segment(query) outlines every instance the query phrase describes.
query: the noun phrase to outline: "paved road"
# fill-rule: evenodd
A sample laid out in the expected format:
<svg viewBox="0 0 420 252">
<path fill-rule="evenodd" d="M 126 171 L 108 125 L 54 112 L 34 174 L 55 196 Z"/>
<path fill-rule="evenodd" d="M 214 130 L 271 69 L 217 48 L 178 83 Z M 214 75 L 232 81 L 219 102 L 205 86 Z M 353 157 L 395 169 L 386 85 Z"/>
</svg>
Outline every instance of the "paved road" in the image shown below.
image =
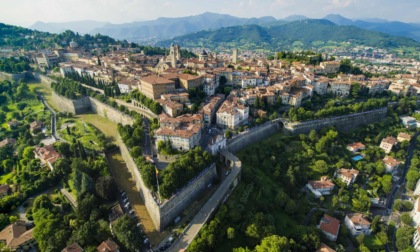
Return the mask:
<svg viewBox="0 0 420 252">
<path fill-rule="evenodd" d="M 41 100 L 41 101 L 44 105 L 51 113 L 51 128 L 52 136 L 57 140 L 68 142 L 59 137 L 56 131 L 56 112 L 45 100 L 42 94 L 38 93 L 38 95 Z"/>
<path fill-rule="evenodd" d="M 183 233 L 175 242 L 168 251 L 178 251 L 181 249 L 186 249 L 196 236 L 199 232 L 203 225 L 206 223 L 213 212 L 222 201 L 229 189 L 234 180 L 241 170 L 241 163 L 238 159 L 235 164 L 230 175 L 227 176 L 225 180 L 221 183 L 219 187 L 215 192 L 200 210 L 186 228 Z"/>
</svg>

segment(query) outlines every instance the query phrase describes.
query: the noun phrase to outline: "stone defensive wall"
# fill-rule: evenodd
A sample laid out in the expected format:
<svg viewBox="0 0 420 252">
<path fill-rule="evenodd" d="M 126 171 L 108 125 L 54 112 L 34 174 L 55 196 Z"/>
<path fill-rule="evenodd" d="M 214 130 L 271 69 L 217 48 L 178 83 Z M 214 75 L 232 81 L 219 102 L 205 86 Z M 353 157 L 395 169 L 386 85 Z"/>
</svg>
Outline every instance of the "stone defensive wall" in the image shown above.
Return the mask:
<svg viewBox="0 0 420 252">
<path fill-rule="evenodd" d="M 74 114 L 81 114 L 86 113 L 90 111 L 91 105 L 90 101 L 88 97 L 84 97 L 77 100 L 68 99 L 68 98 L 59 95 L 53 91 L 52 94 L 52 102 L 62 111 L 66 112 L 70 112 Z"/>
<path fill-rule="evenodd" d="M 235 136 L 227 142 L 226 148 L 229 152 L 234 153 L 238 152 L 243 148 L 247 146 L 267 138 L 272 135 L 281 130 L 281 122 L 268 122 L 260 126 L 253 128 L 248 131 L 241 134 Z"/>
<path fill-rule="evenodd" d="M 31 72 L 24 72 L 17 74 L 13 74 L 2 72 L 0 72 L 0 79 L 12 81 L 19 81 L 21 79 L 25 79 L 32 78 L 32 76 Z"/>
<path fill-rule="evenodd" d="M 341 116 L 309 121 L 294 123 L 284 123 L 284 131 L 289 132 L 295 134 L 301 134 L 308 133 L 312 130 L 320 130 L 326 127 L 333 126 L 339 131 L 349 131 L 358 127 L 362 125 L 367 124 L 378 122 L 386 118 L 387 114 L 387 107 L 382 108 L 369 111 L 351 114 Z"/>
<path fill-rule="evenodd" d="M 182 214 L 182 212 L 206 190 L 208 184 L 213 182 L 217 177 L 216 165 L 214 163 L 208 167 L 181 189 L 173 196 L 159 205 L 153 196 L 151 192 L 145 185 L 143 181 L 139 170 L 130 154 L 128 149 L 122 141 L 119 135 L 118 136 L 117 142 L 120 148 L 122 156 L 130 172 L 135 180 L 136 186 L 138 189 L 153 222 L 157 230 L 160 231 L 164 230 L 167 226 L 173 223 L 176 218 Z"/>
</svg>

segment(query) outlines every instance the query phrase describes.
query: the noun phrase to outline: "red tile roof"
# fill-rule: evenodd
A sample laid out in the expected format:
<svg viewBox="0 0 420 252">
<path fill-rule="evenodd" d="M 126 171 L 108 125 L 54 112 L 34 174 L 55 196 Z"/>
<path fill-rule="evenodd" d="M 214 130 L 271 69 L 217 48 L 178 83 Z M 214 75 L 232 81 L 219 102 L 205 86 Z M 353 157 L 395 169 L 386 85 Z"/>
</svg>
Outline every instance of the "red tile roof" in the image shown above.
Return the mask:
<svg viewBox="0 0 420 252">
<path fill-rule="evenodd" d="M 340 226 L 340 221 L 326 214 L 325 214 L 320 223 L 320 229 L 325 232 L 335 236 L 337 237 L 338 235 L 339 230 Z"/>
</svg>

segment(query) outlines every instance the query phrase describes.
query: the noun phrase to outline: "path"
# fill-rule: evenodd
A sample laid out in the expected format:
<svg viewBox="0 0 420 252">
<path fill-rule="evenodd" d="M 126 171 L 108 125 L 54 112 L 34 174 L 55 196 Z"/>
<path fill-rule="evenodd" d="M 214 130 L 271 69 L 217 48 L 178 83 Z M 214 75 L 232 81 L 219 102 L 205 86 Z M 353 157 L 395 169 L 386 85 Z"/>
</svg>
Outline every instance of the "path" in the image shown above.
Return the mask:
<svg viewBox="0 0 420 252">
<path fill-rule="evenodd" d="M 234 181 L 236 177 L 240 174 L 241 170 L 241 163 L 238 159 L 234 162 L 234 166 L 230 175 L 228 175 L 215 192 L 200 210 L 189 224 L 185 229 L 183 233 L 175 242 L 169 251 L 178 251 L 182 249 L 186 249 L 191 243 L 197 235 L 202 227 L 209 219 L 218 206 L 223 200 L 226 194 L 229 190 L 231 185 Z"/>
<path fill-rule="evenodd" d="M 66 191 L 68 190 L 64 188 L 61 188 L 60 191 L 69 201 L 72 206 L 76 209 L 77 209 L 77 201 L 70 192 Z"/>
</svg>

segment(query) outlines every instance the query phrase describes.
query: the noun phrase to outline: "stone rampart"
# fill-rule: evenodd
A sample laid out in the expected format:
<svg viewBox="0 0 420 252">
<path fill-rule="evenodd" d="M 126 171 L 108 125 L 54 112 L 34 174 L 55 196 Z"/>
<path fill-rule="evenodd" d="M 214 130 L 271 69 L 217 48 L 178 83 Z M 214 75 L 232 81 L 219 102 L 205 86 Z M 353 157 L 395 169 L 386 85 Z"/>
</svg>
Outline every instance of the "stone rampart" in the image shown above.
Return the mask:
<svg viewBox="0 0 420 252">
<path fill-rule="evenodd" d="M 74 114 L 81 114 L 86 113 L 90 111 L 91 105 L 90 101 L 88 97 L 84 97 L 77 100 L 68 99 L 68 98 L 59 95 L 54 92 L 52 92 L 52 100 L 58 108 L 62 111 L 66 112 L 70 112 Z"/>
<path fill-rule="evenodd" d="M 18 74 L 14 74 L 2 72 L 0 72 L 0 79 L 12 81 L 19 81 L 21 79 L 27 79 L 31 77 L 31 73 L 29 72 L 23 72 Z"/>
<path fill-rule="evenodd" d="M 281 130 L 281 128 L 279 124 L 275 122 L 267 122 L 266 124 L 253 128 L 248 131 L 241 134 L 242 135 L 237 135 L 235 136 L 227 142 L 226 149 L 233 153 L 237 152 L 243 148 L 251 144 L 255 143 L 264 139 L 274 134 L 280 130 Z"/>
<path fill-rule="evenodd" d="M 320 130 L 326 127 L 333 126 L 339 131 L 349 131 L 358 127 L 362 125 L 367 124 L 378 122 L 386 118 L 387 114 L 387 108 L 386 107 L 378 109 L 359 113 L 358 113 L 316 120 L 314 120 L 296 123 L 286 123 L 284 126 L 284 130 L 291 133 L 296 134 L 308 133 L 312 130 Z"/>
<path fill-rule="evenodd" d="M 127 147 L 122 141 L 120 136 L 118 134 L 117 142 L 120 147 L 122 156 L 130 172 L 135 180 L 136 186 L 145 203 L 145 205 L 154 224 L 157 230 L 162 231 L 169 225 L 195 200 L 207 189 L 207 185 L 213 182 L 217 177 L 216 165 L 213 164 L 207 168 L 187 185 L 171 198 L 165 201 L 160 205 L 158 205 L 149 189 L 145 185 L 141 177 L 140 172 L 131 156 Z"/>
<path fill-rule="evenodd" d="M 90 97 L 89 96 L 90 104 L 90 109 L 95 113 L 106 118 L 111 121 L 116 123 L 120 123 L 124 125 L 133 125 L 134 121 L 135 120 L 131 117 L 108 105 L 101 102 L 94 98 Z"/>
</svg>

